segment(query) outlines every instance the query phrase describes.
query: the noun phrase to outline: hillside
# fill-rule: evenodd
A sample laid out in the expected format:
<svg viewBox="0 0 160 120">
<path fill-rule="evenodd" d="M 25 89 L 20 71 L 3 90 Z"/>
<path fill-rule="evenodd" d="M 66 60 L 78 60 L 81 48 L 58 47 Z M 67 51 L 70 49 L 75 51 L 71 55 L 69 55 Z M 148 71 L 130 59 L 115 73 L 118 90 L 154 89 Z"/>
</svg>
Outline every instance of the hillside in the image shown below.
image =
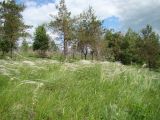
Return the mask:
<svg viewBox="0 0 160 120">
<path fill-rule="evenodd" d="M 0 60 L 0 119 L 3 120 L 73 120 L 144 120 L 156 120 L 160 119 L 159 114 L 160 116 L 160 73 L 152 72 L 147 69 L 142 68 L 138 68 L 131 66 L 125 66 L 118 63 L 103 62 L 99 62 L 81 61 L 73 63 L 62 63 L 57 61 L 37 59 L 38 60 L 14 61 L 10 61 Z"/>
</svg>

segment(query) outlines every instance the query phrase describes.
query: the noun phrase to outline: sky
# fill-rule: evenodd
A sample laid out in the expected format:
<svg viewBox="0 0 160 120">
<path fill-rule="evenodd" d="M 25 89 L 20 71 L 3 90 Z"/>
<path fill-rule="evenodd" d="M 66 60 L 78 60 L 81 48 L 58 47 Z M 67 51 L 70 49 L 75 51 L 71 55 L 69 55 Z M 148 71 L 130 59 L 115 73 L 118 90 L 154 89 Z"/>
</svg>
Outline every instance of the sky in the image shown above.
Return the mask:
<svg viewBox="0 0 160 120">
<path fill-rule="evenodd" d="M 110 29 L 114 29 L 117 31 L 122 31 L 126 32 L 129 27 L 135 30 L 135 31 L 139 31 L 143 28 L 148 24 L 152 25 L 154 29 L 157 33 L 160 33 L 160 14 L 159 10 L 160 6 L 160 0 L 66 0 L 66 3 L 69 11 L 71 11 L 72 15 L 77 15 L 88 8 L 88 6 L 92 6 L 94 8 L 95 12 L 99 19 L 104 20 L 103 26 Z M 50 16 L 51 14 L 54 15 L 58 12 L 57 11 L 55 7 L 55 5 L 59 3 L 60 0 L 17 0 L 18 3 L 24 3 L 26 6 L 26 8 L 22 14 L 24 18 L 24 22 L 29 25 L 33 25 L 35 29 L 35 27 L 41 24 L 49 22 L 52 18 Z M 34 30 L 33 28 L 31 32 L 35 31 Z"/>
</svg>

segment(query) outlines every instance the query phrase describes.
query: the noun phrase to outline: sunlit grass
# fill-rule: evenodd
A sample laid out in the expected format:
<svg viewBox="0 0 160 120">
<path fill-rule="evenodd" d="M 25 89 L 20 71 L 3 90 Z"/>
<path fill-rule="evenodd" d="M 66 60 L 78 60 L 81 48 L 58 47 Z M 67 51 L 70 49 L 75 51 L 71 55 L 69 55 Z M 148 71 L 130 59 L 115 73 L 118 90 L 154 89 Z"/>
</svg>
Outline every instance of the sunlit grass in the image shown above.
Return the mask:
<svg viewBox="0 0 160 120">
<path fill-rule="evenodd" d="M 5 120 L 29 120 L 27 119 L 39 120 L 107 120 L 158 120 L 160 113 L 160 107 L 159 103 L 160 99 L 160 74 L 155 72 L 151 72 L 146 69 L 131 67 L 133 66 L 124 66 L 118 63 L 103 62 L 99 62 L 81 61 L 73 63 L 64 63 L 51 60 L 40 60 L 12 61 L 0 61 L 0 119 Z"/>
</svg>

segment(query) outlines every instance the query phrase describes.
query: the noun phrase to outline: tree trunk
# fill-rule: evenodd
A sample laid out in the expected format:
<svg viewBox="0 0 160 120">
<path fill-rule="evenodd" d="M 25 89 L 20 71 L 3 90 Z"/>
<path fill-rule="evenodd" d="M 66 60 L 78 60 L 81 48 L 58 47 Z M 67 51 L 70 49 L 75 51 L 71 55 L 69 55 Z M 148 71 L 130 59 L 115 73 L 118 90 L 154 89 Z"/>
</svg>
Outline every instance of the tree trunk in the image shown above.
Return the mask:
<svg viewBox="0 0 160 120">
<path fill-rule="evenodd" d="M 10 53 L 11 51 L 11 56 L 9 57 L 13 58 L 13 46 L 11 44 L 11 49 Z"/>
<path fill-rule="evenodd" d="M 85 58 L 86 61 L 87 58 L 87 54 L 84 54 Z"/>
<path fill-rule="evenodd" d="M 86 45 L 83 51 L 85 57 L 85 61 L 87 59 L 88 49 Z"/>
<path fill-rule="evenodd" d="M 152 65 L 150 60 L 149 59 L 148 64 L 149 70 L 151 70 L 152 69 Z"/>
<path fill-rule="evenodd" d="M 92 61 L 94 58 L 94 51 L 91 51 Z"/>
<path fill-rule="evenodd" d="M 13 58 L 13 49 L 14 43 L 12 42 L 12 38 L 11 36 L 10 45 L 10 50 L 11 56 L 9 57 Z"/>
<path fill-rule="evenodd" d="M 92 54 L 92 61 L 94 58 L 94 56 L 92 52 L 91 56 Z"/>
<path fill-rule="evenodd" d="M 74 51 L 72 55 L 73 59 L 75 59 L 75 55 Z"/>
<path fill-rule="evenodd" d="M 67 55 L 67 41 L 65 35 L 64 36 L 64 56 L 66 59 Z"/>
</svg>

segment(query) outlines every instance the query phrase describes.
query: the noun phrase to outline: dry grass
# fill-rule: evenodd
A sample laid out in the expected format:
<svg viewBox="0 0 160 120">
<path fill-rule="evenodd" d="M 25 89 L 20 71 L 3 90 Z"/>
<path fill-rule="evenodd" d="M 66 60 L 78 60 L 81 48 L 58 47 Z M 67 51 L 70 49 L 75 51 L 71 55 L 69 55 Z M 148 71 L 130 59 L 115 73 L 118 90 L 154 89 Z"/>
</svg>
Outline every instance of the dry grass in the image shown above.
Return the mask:
<svg viewBox="0 0 160 120">
<path fill-rule="evenodd" d="M 87 120 L 149 120 L 158 120 L 160 113 L 160 107 L 159 103 L 160 99 L 160 80 L 159 82 L 160 74 L 158 73 L 149 71 L 143 68 L 138 68 L 131 66 L 125 66 L 119 63 L 102 62 L 92 61 L 78 61 L 74 63 L 64 63 L 52 60 L 42 60 L 38 60 L 16 61 L 8 61 L 0 60 L 0 115 L 2 120 L 8 120 L 12 119 L 17 120 L 26 120 L 30 119 L 34 120 L 52 120 L 56 119 L 61 120 L 80 120 L 78 119 Z"/>
</svg>

